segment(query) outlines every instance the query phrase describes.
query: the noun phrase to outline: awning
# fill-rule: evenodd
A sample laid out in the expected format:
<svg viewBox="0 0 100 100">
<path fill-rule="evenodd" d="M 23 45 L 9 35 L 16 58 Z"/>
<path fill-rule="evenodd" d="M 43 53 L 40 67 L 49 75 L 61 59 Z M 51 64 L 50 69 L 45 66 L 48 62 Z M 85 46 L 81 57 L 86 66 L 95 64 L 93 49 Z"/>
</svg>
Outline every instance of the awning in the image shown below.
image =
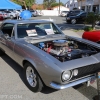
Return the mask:
<svg viewBox="0 0 100 100">
<path fill-rule="evenodd" d="M 0 9 L 21 9 L 23 8 L 19 5 L 14 3 L 9 0 L 0 0 Z"/>
</svg>

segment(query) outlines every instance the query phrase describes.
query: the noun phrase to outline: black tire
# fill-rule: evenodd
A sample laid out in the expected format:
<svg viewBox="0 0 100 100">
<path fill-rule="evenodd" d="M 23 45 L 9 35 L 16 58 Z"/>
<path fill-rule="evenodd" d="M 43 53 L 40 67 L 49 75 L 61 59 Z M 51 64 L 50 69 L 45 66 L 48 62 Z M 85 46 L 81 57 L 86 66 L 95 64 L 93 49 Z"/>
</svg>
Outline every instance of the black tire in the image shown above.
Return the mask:
<svg viewBox="0 0 100 100">
<path fill-rule="evenodd" d="M 37 72 L 32 65 L 30 63 L 25 63 L 25 65 L 24 65 L 24 72 L 23 72 L 23 75 L 24 75 L 24 80 L 27 87 L 33 92 L 40 92 L 42 90 L 43 87 L 43 84 Z M 28 72 L 27 70 L 28 70 L 28 68 L 32 68 L 32 70 L 34 71 L 34 74 L 29 77 L 28 79 L 26 73 Z M 35 84 L 34 86 L 31 86 L 30 83 L 28 81 L 29 78 L 33 79 L 33 80 L 31 80 L 31 83 Z M 31 71 L 31 74 L 32 74 L 32 71 Z M 27 71 L 27 72 L 26 71 Z M 34 80 L 34 81 L 33 81 Z"/>
<path fill-rule="evenodd" d="M 76 24 L 77 20 L 76 22 L 76 19 L 72 19 L 71 22 L 71 24 Z"/>
<path fill-rule="evenodd" d="M 0 48 L 0 56 L 2 56 L 6 53 L 4 52 L 3 52 Z"/>
</svg>

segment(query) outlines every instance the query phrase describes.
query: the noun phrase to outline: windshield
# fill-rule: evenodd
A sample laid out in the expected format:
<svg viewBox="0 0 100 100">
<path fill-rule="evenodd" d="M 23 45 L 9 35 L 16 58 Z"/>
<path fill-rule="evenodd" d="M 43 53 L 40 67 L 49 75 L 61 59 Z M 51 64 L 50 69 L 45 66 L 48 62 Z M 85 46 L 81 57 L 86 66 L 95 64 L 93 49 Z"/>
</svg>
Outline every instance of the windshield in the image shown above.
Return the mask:
<svg viewBox="0 0 100 100">
<path fill-rule="evenodd" d="M 36 36 L 34 37 L 38 36 L 42 36 L 56 34 L 62 34 L 58 29 L 53 23 L 28 23 L 26 24 L 18 24 L 17 27 L 17 37 L 19 38 L 23 38 L 27 36 L 31 36 L 33 37 Z"/>
<path fill-rule="evenodd" d="M 72 16 L 76 16 L 80 14 L 80 12 L 84 12 L 82 11 L 70 11 L 67 16 L 67 17 Z"/>
</svg>

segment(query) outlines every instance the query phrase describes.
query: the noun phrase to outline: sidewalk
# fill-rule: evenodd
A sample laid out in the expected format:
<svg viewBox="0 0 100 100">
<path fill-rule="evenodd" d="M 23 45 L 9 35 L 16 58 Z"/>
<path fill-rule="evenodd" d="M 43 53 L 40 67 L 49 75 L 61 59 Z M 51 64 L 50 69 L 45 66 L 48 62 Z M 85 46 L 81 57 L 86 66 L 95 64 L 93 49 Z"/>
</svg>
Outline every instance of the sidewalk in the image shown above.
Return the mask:
<svg viewBox="0 0 100 100">
<path fill-rule="evenodd" d="M 63 32 L 65 35 L 77 37 L 81 38 L 83 33 L 83 31 L 73 32 L 75 31 L 69 30 L 64 30 Z"/>
</svg>

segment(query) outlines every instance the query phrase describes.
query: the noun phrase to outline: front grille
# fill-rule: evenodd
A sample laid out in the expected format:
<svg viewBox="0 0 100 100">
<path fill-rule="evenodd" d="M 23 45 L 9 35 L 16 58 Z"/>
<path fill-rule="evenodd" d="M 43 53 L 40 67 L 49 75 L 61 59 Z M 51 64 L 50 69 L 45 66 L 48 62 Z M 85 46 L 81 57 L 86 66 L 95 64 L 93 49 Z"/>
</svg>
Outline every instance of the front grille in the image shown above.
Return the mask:
<svg viewBox="0 0 100 100">
<path fill-rule="evenodd" d="M 79 78 L 84 77 L 88 75 L 93 74 L 100 71 L 100 63 L 98 64 L 97 64 L 86 66 L 79 68 L 78 69 L 78 75 L 77 76 L 73 76 L 71 80 L 74 80 Z"/>
</svg>

